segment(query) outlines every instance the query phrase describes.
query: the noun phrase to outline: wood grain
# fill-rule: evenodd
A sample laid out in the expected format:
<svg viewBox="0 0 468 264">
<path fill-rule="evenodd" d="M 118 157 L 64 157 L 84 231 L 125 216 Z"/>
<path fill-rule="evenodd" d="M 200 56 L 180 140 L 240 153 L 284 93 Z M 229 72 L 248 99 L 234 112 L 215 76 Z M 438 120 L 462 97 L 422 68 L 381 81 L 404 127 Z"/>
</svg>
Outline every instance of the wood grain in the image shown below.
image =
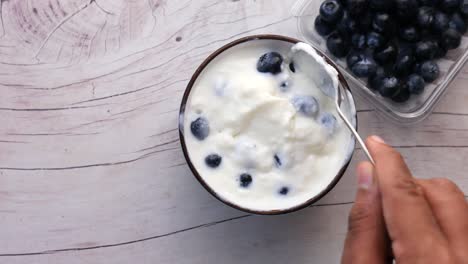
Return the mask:
<svg viewBox="0 0 468 264">
<path fill-rule="evenodd" d="M 10 0 L 1 2 L 0 23 L 0 196 L 0 263 L 171 263 L 237 263 L 240 258 L 246 263 L 338 263 L 348 215 L 355 191 L 354 165 L 364 158 L 361 150 L 357 150 L 352 165 L 336 188 L 314 207 L 291 215 L 276 217 L 252 216 L 227 207 L 210 196 L 196 181 L 186 166 L 178 141 L 177 122 L 178 109 L 183 91 L 193 71 L 206 56 L 220 46 L 239 37 L 257 33 L 274 33 L 297 37 L 296 19 L 289 13 L 294 0 L 182 1 L 150 0 L 50 0 L 46 1 Z M 378 133 L 403 153 L 415 175 L 422 177 L 447 177 L 455 181 L 467 194 L 468 184 L 464 162 L 468 157 L 468 93 L 465 87 L 468 71 L 465 67 L 431 117 L 422 123 L 412 127 L 398 127 L 382 118 L 364 101 L 358 97 L 360 133 L 364 136 Z"/>
</svg>

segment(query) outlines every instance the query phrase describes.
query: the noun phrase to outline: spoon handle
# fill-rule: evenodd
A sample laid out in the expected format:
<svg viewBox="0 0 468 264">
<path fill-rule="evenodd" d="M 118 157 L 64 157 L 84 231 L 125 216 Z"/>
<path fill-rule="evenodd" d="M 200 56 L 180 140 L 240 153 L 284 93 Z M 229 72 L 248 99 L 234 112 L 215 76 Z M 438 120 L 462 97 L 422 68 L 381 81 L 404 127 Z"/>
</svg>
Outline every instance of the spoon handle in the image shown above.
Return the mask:
<svg viewBox="0 0 468 264">
<path fill-rule="evenodd" d="M 375 164 L 374 160 L 372 157 L 369 151 L 364 142 L 360 136 L 357 132 L 354 127 L 345 116 L 341 110 L 337 102 L 336 105 L 337 111 L 341 118 L 352 133 L 361 146 L 365 153 L 367 157 L 371 162 L 374 166 Z"/>
</svg>

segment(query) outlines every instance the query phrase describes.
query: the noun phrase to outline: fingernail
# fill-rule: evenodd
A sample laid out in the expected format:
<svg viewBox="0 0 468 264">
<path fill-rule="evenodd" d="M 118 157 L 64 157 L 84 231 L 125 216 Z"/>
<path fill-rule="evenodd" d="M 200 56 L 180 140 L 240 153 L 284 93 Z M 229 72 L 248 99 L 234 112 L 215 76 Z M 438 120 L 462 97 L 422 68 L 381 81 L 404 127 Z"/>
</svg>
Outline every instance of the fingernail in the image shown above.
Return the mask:
<svg viewBox="0 0 468 264">
<path fill-rule="evenodd" d="M 385 142 L 381 137 L 375 135 L 371 137 L 372 140 L 379 143 L 383 144 L 387 144 Z"/>
<path fill-rule="evenodd" d="M 358 184 L 359 188 L 368 190 L 369 189 L 372 187 L 373 183 L 373 167 L 371 166 L 360 166 L 358 169 Z"/>
</svg>

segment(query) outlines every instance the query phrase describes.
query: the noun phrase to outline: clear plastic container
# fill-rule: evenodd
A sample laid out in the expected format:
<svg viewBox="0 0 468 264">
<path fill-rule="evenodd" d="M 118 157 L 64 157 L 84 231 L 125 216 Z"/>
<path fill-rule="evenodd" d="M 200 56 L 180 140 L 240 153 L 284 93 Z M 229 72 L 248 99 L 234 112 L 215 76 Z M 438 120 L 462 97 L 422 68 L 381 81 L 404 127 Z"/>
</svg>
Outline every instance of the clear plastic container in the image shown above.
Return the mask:
<svg viewBox="0 0 468 264">
<path fill-rule="evenodd" d="M 458 73 L 463 67 L 468 58 L 468 37 L 465 35 L 459 48 L 449 51 L 445 58 L 437 60 L 441 73 L 439 78 L 432 83 L 427 85 L 423 94 L 415 96 L 411 96 L 410 100 L 404 103 L 396 103 L 379 95 L 366 87 L 365 79 L 354 77 L 352 73 L 347 69 L 345 60 L 336 58 L 327 51 L 326 44 L 326 40 L 315 31 L 314 25 L 314 21 L 319 12 L 319 8 L 323 0 L 298 0 L 292 8 L 293 15 L 297 18 L 298 28 L 301 38 L 321 51 L 334 60 L 350 84 L 352 90 L 356 93 L 367 99 L 377 110 L 390 119 L 400 124 L 412 124 L 423 120 L 430 115 L 434 107 Z"/>
</svg>

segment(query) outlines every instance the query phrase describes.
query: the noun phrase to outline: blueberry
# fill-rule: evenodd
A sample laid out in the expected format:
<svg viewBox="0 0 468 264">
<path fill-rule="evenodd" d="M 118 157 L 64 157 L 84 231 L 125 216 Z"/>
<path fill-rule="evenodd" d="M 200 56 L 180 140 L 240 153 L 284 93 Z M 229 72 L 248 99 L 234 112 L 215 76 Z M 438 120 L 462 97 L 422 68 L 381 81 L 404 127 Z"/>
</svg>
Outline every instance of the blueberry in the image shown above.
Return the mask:
<svg viewBox="0 0 468 264">
<path fill-rule="evenodd" d="M 297 111 L 307 116 L 312 117 L 316 115 L 316 114 L 319 110 L 319 105 L 317 100 L 312 96 L 294 96 L 291 102 Z"/>
<path fill-rule="evenodd" d="M 333 30 L 333 25 L 325 21 L 321 16 L 317 16 L 314 23 L 315 27 L 315 29 L 319 35 L 324 36 L 326 36 L 330 34 Z"/>
<path fill-rule="evenodd" d="M 289 188 L 287 187 L 283 187 L 277 192 L 282 195 L 287 195 L 289 192 Z"/>
<path fill-rule="evenodd" d="M 364 59 L 358 61 L 352 66 L 351 70 L 355 76 L 362 78 L 368 77 L 374 74 L 376 74 L 375 73 L 377 69 L 377 65 L 373 59 L 368 56 L 365 56 Z"/>
<path fill-rule="evenodd" d="M 378 89 L 380 94 L 384 97 L 386 97 L 390 98 L 397 94 L 400 88 L 400 84 L 398 79 L 394 76 L 388 76 L 384 78 L 383 78 L 380 86 Z"/>
<path fill-rule="evenodd" d="M 322 126 L 326 128 L 329 134 L 333 134 L 334 130 L 336 129 L 337 121 L 336 117 L 332 114 L 327 112 L 325 113 L 323 113 L 320 118 L 320 122 L 322 125 Z"/>
<path fill-rule="evenodd" d="M 282 161 L 278 155 L 279 154 L 275 154 L 274 156 L 274 160 L 276 167 L 281 167 L 282 165 Z"/>
<path fill-rule="evenodd" d="M 391 100 L 398 103 L 402 103 L 408 101 L 410 97 L 410 93 L 406 84 L 407 83 L 401 83 L 400 86 L 399 90 L 391 97 Z"/>
<path fill-rule="evenodd" d="M 251 184 L 253 180 L 251 175 L 247 173 L 244 173 L 239 176 L 240 186 L 244 188 L 248 188 Z"/>
<path fill-rule="evenodd" d="M 372 23 L 372 29 L 377 32 L 380 33 L 390 36 L 392 35 L 395 27 L 395 25 L 394 21 L 390 15 L 386 13 L 377 13 L 376 15 L 375 13 Z"/>
<path fill-rule="evenodd" d="M 415 42 L 419 40 L 420 38 L 420 34 L 417 28 L 413 26 L 408 26 L 401 28 L 399 33 L 399 37 L 403 40 L 410 42 Z"/>
<path fill-rule="evenodd" d="M 340 3 L 336 0 L 326 0 L 321 4 L 320 9 L 320 14 L 324 20 L 330 23 L 334 23 L 341 19 L 343 15 L 343 9 Z"/>
<path fill-rule="evenodd" d="M 358 49 L 364 49 L 366 46 L 366 35 L 357 33 L 356 33 L 352 35 L 351 39 L 351 43 L 353 47 L 353 48 Z"/>
<path fill-rule="evenodd" d="M 448 28 L 442 35 L 441 42 L 442 46 L 449 50 L 457 48 L 460 45 L 461 41 L 461 36 L 459 32 L 454 29 Z"/>
<path fill-rule="evenodd" d="M 358 18 L 356 18 L 357 24 L 357 29 L 364 33 L 365 32 L 366 32 L 370 29 L 372 25 L 373 17 L 371 13 L 370 12 L 368 13 L 363 14 Z"/>
<path fill-rule="evenodd" d="M 396 10 L 398 18 L 401 21 L 406 21 L 410 20 L 414 18 L 417 12 L 418 8 L 419 5 L 417 0 L 396 0 Z"/>
<path fill-rule="evenodd" d="M 365 59 L 366 58 L 366 54 L 364 52 L 355 50 L 353 50 L 348 54 L 346 59 L 348 68 L 352 68 L 353 65 L 357 62 Z"/>
<path fill-rule="evenodd" d="M 280 73 L 282 69 L 281 68 L 283 62 L 283 58 L 279 53 L 275 52 L 270 52 L 262 55 L 257 63 L 257 70 L 262 73 L 271 73 L 276 75 L 276 74 Z"/>
<path fill-rule="evenodd" d="M 397 52 L 397 48 L 392 42 L 381 48 L 374 51 L 374 58 L 379 64 L 383 65 L 385 64 L 394 62 L 396 58 Z"/>
<path fill-rule="evenodd" d="M 388 0 L 369 0 L 370 2 L 370 6 L 373 10 L 378 11 L 391 11 L 394 5 L 394 1 Z"/>
<path fill-rule="evenodd" d="M 205 159 L 205 163 L 208 167 L 215 168 L 219 167 L 222 161 L 222 157 L 217 154 L 209 154 Z"/>
<path fill-rule="evenodd" d="M 421 76 L 423 77 L 426 82 L 431 82 L 437 79 L 440 73 L 439 67 L 438 66 L 435 62 L 431 61 L 426 61 L 421 65 L 420 72 Z"/>
<path fill-rule="evenodd" d="M 434 58 L 436 50 L 436 45 L 434 41 L 421 41 L 416 44 L 415 49 L 415 53 L 416 59 L 420 61 L 424 61 L 429 60 Z"/>
<path fill-rule="evenodd" d="M 339 33 L 335 32 L 334 32 L 328 37 L 327 42 L 327 47 L 330 52 L 330 53 L 339 58 L 342 57 L 346 56 L 349 50 L 349 46 L 345 38 L 342 37 Z"/>
<path fill-rule="evenodd" d="M 294 62 L 291 62 L 289 65 L 289 69 L 290 67 L 291 72 L 295 73 L 296 71 L 295 65 Z"/>
<path fill-rule="evenodd" d="M 386 41 L 383 35 L 379 33 L 375 32 L 369 32 L 366 37 L 366 43 L 369 48 L 374 49 L 382 47 L 385 43 Z"/>
<path fill-rule="evenodd" d="M 349 37 L 354 33 L 358 31 L 358 23 L 352 18 L 351 18 L 347 12 L 345 12 L 342 19 L 340 20 L 336 26 L 336 30 L 343 36 Z"/>
<path fill-rule="evenodd" d="M 420 75 L 416 74 L 412 74 L 408 77 L 407 84 L 410 94 L 421 94 L 424 90 L 425 86 L 425 82 L 423 78 Z"/>
<path fill-rule="evenodd" d="M 430 28 L 433 22 L 434 18 L 434 9 L 430 7 L 426 6 L 423 6 L 418 9 L 417 19 L 417 23 L 420 28 L 422 28 L 426 29 Z"/>
<path fill-rule="evenodd" d="M 434 6 L 438 4 L 440 0 L 419 0 L 420 5 L 427 6 Z"/>
<path fill-rule="evenodd" d="M 449 19 L 447 15 L 441 12 L 435 12 L 433 21 L 432 25 L 432 29 L 435 33 L 439 34 L 443 32 L 448 28 L 449 24 Z"/>
<path fill-rule="evenodd" d="M 393 67 L 394 71 L 397 76 L 405 76 L 411 73 L 414 63 L 414 56 L 410 55 L 403 54 L 398 56 Z"/>
<path fill-rule="evenodd" d="M 368 85 L 372 90 L 376 90 L 381 86 L 382 82 L 386 75 L 384 68 L 380 67 L 378 67 L 375 73 L 368 78 Z"/>
<path fill-rule="evenodd" d="M 347 3 L 347 8 L 351 16 L 356 17 L 358 17 L 367 11 L 368 7 L 368 0 L 347 0 L 346 5 Z"/>
<path fill-rule="evenodd" d="M 436 45 L 434 54 L 434 58 L 440 58 L 445 57 L 446 53 L 447 54 L 448 51 L 449 50 L 442 45 L 437 43 L 435 43 Z"/>
<path fill-rule="evenodd" d="M 460 13 L 465 19 L 468 18 L 468 3 L 463 3 L 460 9 Z"/>
<path fill-rule="evenodd" d="M 440 5 L 443 10 L 448 13 L 451 13 L 457 11 L 461 6 L 461 0 L 439 0 L 441 1 Z"/>
<path fill-rule="evenodd" d="M 460 34 L 464 34 L 466 32 L 467 28 L 467 26 L 465 20 L 461 15 L 460 13 L 453 13 L 451 17 L 449 22 L 449 26 L 447 27 L 457 30 Z"/>
<path fill-rule="evenodd" d="M 191 129 L 192 134 L 199 140 L 201 141 L 208 137 L 210 133 L 210 129 L 208 120 L 202 117 L 200 117 L 196 119 L 196 120 L 192 122 L 190 127 Z"/>
</svg>

